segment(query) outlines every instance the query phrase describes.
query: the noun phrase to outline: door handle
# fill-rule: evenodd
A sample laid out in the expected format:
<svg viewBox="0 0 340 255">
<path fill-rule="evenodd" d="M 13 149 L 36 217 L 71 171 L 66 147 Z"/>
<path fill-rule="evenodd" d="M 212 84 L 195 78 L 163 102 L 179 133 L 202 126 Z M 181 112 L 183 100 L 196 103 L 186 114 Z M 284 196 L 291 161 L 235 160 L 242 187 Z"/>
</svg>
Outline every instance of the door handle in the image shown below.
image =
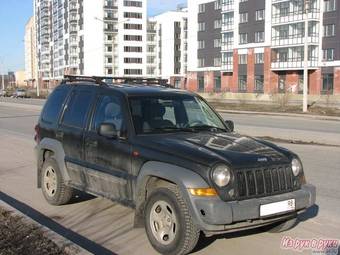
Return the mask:
<svg viewBox="0 0 340 255">
<path fill-rule="evenodd" d="M 63 139 L 64 134 L 65 133 L 61 131 L 57 131 L 56 134 L 56 138 L 59 139 Z"/>
</svg>

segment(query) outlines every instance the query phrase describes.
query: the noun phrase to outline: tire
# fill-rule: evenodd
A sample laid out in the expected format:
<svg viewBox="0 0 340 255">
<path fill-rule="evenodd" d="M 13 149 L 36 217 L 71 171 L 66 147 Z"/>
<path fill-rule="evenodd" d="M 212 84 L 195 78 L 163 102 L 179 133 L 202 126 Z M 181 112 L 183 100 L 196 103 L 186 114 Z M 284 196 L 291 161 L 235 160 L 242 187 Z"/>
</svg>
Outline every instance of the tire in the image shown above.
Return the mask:
<svg viewBox="0 0 340 255">
<path fill-rule="evenodd" d="M 57 206 L 68 204 L 71 199 L 73 195 L 73 188 L 66 186 L 63 179 L 60 169 L 55 159 L 51 158 L 47 158 L 42 167 L 41 176 L 41 184 L 42 192 L 45 198 L 49 204 Z"/>
<path fill-rule="evenodd" d="M 268 232 L 273 233 L 279 233 L 287 231 L 291 229 L 297 225 L 298 221 L 296 217 L 294 218 L 293 218 L 283 222 L 277 223 L 271 226 L 271 227 Z"/>
<path fill-rule="evenodd" d="M 190 253 L 195 247 L 199 239 L 200 231 L 193 222 L 186 203 L 180 193 L 177 186 L 172 186 L 165 188 L 158 188 L 152 191 L 151 195 L 147 199 L 145 210 L 145 227 L 148 238 L 155 250 L 162 254 L 169 255 L 182 255 Z M 162 224 L 168 224 L 172 227 L 167 226 L 168 228 L 162 232 Z M 166 217 L 161 213 L 165 211 Z M 161 218 L 164 220 L 157 220 Z"/>
</svg>

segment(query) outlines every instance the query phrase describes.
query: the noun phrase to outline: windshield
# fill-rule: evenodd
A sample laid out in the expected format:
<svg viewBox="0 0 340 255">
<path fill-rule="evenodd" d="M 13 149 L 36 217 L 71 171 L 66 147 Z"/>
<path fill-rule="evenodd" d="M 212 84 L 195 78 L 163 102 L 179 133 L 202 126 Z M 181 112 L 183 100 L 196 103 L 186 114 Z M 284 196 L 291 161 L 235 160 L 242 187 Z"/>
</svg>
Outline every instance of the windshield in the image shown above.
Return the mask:
<svg viewBox="0 0 340 255">
<path fill-rule="evenodd" d="M 214 132 L 221 131 L 226 132 L 224 124 L 212 109 L 200 98 L 188 95 L 177 95 L 175 96 L 166 96 L 134 97 L 130 99 L 130 106 L 135 129 L 137 134 L 161 133 L 166 132 L 197 132 L 203 130 L 216 131 Z"/>
</svg>

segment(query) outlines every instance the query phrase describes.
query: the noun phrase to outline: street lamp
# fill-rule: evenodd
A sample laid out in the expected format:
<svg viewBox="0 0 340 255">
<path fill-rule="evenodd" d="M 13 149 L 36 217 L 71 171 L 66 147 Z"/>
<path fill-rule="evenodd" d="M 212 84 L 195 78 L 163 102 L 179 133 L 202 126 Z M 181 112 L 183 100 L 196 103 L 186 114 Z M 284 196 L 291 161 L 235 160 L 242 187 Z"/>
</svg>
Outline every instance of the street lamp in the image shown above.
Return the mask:
<svg viewBox="0 0 340 255">
<path fill-rule="evenodd" d="M 5 90 L 4 76 L 4 72 L 3 74 L 4 71 L 4 68 L 2 68 L 1 67 L 3 67 L 3 62 L 1 56 L 0 58 L 0 69 L 1 77 L 2 90 Z"/>
<path fill-rule="evenodd" d="M 304 0 L 304 11 L 305 27 L 305 31 L 304 50 L 304 76 L 303 95 L 303 112 L 308 112 L 308 54 L 309 56 L 308 51 L 309 47 L 308 46 L 308 35 L 309 29 L 308 14 L 310 2 L 309 0 Z"/>
</svg>

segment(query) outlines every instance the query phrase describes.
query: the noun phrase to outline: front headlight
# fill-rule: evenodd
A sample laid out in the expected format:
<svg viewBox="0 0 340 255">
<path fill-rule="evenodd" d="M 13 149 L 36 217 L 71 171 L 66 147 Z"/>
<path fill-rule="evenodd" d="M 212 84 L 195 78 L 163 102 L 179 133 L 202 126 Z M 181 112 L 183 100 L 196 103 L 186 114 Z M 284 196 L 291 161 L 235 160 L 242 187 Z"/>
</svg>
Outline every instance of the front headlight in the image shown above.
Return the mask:
<svg viewBox="0 0 340 255">
<path fill-rule="evenodd" d="M 219 187 L 223 187 L 229 184 L 229 183 L 231 179 L 231 173 L 228 167 L 224 165 L 217 165 L 214 169 L 212 174 L 213 180 Z"/>
<path fill-rule="evenodd" d="M 301 160 L 299 160 L 296 158 L 295 157 L 292 161 L 292 171 L 295 177 L 297 177 L 302 171 L 302 165 L 300 161 Z"/>
</svg>

